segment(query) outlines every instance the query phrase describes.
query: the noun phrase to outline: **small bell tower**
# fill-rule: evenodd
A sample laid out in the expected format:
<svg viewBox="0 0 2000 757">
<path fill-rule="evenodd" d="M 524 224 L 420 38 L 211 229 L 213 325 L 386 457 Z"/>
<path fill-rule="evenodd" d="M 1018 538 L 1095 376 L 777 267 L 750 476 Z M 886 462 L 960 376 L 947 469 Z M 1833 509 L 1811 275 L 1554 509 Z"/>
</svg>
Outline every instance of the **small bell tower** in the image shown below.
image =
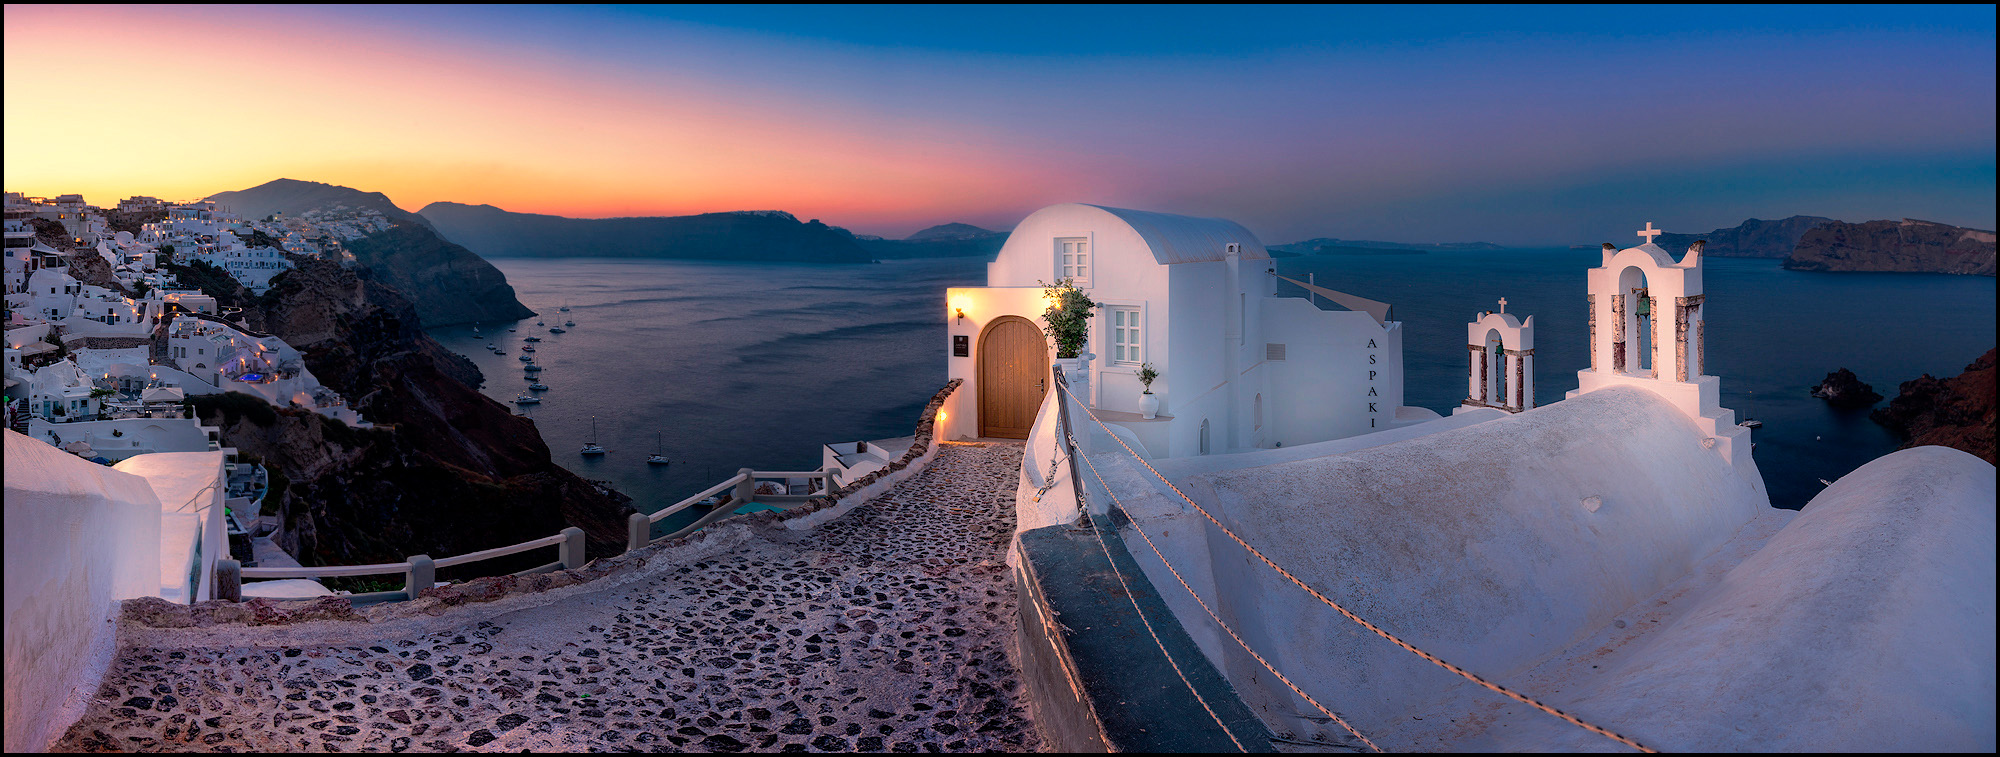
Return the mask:
<svg viewBox="0 0 2000 757">
<path fill-rule="evenodd" d="M 1522 321 L 1504 311 L 1508 301 L 1503 297 L 1498 302 L 1501 310 L 1481 312 L 1468 325 L 1468 394 L 1463 407 L 1490 407 L 1517 413 L 1534 407 L 1534 317 Z"/>
</svg>

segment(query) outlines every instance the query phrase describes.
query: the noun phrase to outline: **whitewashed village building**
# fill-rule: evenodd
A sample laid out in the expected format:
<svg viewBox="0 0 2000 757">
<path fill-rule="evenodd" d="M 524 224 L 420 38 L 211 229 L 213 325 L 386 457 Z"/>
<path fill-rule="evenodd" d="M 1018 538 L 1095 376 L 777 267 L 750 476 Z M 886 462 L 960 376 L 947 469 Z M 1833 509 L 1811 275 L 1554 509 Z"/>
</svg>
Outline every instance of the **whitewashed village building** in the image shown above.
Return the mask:
<svg viewBox="0 0 2000 757">
<path fill-rule="evenodd" d="M 1367 619 L 1460 666 L 1672 751 L 1993 748 L 1994 467 L 1960 451 L 1929 446 L 1890 454 L 1839 480 L 1802 512 L 1772 508 L 1745 429 L 1719 404 L 1720 378 L 1705 373 L 1700 245 L 1679 260 L 1650 242 L 1606 252 L 1578 296 L 1591 315 L 1591 364 L 1561 401 L 1539 406 L 1534 396 L 1534 318 L 1483 312 L 1467 325 L 1467 399 L 1449 418 L 1401 409 L 1401 328 L 1366 309 L 1322 313 L 1305 300 L 1275 298 L 1265 251 L 1236 223 L 1062 204 L 1025 219 L 989 268 L 989 286 L 948 290 L 949 375 L 965 381 L 939 419 L 944 438 L 1026 437 L 1016 508 L 1017 533 L 1121 510 L 1125 549 L 1211 664 L 1270 729 L 1316 742 L 1346 737 L 1291 687 L 1318 694 L 1386 748 L 1490 751 L 1618 749 L 1618 744 L 1494 694 L 1374 635 L 1306 593 L 1294 579 L 1330 594 Z M 1068 411 L 1080 463 L 1064 455 L 1055 401 L 1042 392 L 1052 348 L 1041 332 L 1041 283 L 1069 276 L 1104 308 L 1091 326 L 1089 367 L 1070 361 L 1079 395 Z M 1141 361 L 1160 369 L 1158 419 L 1140 418 L 1134 370 Z M 1242 542 L 1291 572 L 1288 579 L 1250 556 Z M 1306 365 L 1312 370 L 1294 384 L 1284 370 Z M 1279 664 L 1290 684 L 1271 676 L 1264 662 Z M 1372 389 L 1384 404 L 1355 406 Z"/>
<path fill-rule="evenodd" d="M 988 286 L 948 289 L 949 376 L 965 382 L 946 404 L 946 438 L 985 436 L 1027 438 L 1043 406 L 1054 406 L 1046 390 L 1052 353 L 1042 330 L 1043 283 L 1067 278 L 1099 305 L 1089 331 L 1089 358 L 1066 368 L 1073 388 L 1096 413 L 1128 430 L 1153 457 L 1182 457 L 1303 444 L 1397 428 L 1437 417 L 1436 412 L 1403 406 L 1402 328 L 1383 311 L 1324 311 L 1304 299 L 1277 296 L 1276 270 L 1264 246 L 1247 230 L 1232 221 L 1078 204 L 1062 204 L 1038 210 L 1020 223 L 988 270 Z M 1154 419 L 1143 418 L 1138 371 L 1148 363 L 1160 374 L 1150 388 L 1160 404 Z"/>
</svg>

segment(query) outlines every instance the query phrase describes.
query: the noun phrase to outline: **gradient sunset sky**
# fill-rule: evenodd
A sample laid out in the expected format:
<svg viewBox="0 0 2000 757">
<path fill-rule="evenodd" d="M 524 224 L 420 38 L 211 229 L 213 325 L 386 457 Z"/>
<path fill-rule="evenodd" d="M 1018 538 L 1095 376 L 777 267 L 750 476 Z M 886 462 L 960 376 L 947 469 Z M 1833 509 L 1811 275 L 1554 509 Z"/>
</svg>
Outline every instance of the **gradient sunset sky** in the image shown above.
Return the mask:
<svg viewBox="0 0 2000 757">
<path fill-rule="evenodd" d="M 771 208 L 890 238 L 951 220 L 1004 230 L 1041 205 L 1074 201 L 1237 219 L 1270 244 L 1312 237 L 1517 244 L 1625 243 L 1643 221 L 1685 233 L 1802 213 L 1855 221 L 1906 216 L 1992 229 L 1996 226 L 1995 9 L 1991 7 L 1440 8 L 1044 8 L 6 7 L 4 188 L 39 196 L 79 192 L 100 206 L 137 193 L 182 200 L 288 177 L 384 192 L 407 210 L 444 200 L 585 218 Z"/>
</svg>

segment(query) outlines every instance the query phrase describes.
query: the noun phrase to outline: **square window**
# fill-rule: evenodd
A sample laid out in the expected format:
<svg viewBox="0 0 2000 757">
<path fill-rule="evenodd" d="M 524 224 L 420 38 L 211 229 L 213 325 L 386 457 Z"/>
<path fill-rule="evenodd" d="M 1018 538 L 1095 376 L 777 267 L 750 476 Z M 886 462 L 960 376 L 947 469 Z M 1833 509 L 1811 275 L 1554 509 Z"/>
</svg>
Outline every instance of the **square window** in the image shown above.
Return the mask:
<svg viewBox="0 0 2000 757">
<path fill-rule="evenodd" d="M 1120 364 L 1138 364 L 1144 361 L 1140 308 L 1125 306 L 1111 306 L 1107 308 L 1110 325 L 1110 342 L 1112 362 Z"/>
<path fill-rule="evenodd" d="M 1079 287 L 1089 286 L 1090 280 L 1089 241 L 1084 238 L 1060 238 L 1056 240 L 1056 261 L 1058 278 L 1070 278 Z"/>
</svg>

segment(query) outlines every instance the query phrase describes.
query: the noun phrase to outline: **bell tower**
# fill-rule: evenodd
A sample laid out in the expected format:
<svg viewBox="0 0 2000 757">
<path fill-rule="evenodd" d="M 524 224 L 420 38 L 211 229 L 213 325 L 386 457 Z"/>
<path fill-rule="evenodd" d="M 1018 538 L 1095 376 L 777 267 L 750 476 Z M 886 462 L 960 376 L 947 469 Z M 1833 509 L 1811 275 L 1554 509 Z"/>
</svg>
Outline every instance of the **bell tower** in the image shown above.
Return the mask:
<svg viewBox="0 0 2000 757">
<path fill-rule="evenodd" d="M 1521 321 L 1505 311 L 1507 300 L 1503 297 L 1498 301 L 1500 312 L 1483 311 L 1468 324 L 1468 395 L 1462 404 L 1466 408 L 1489 407 L 1517 413 L 1534 407 L 1534 317 Z"/>
<path fill-rule="evenodd" d="M 1566 396 L 1573 397 L 1611 386 L 1631 385 L 1646 388 L 1670 400 L 1709 436 L 1705 442 L 1738 467 L 1750 464 L 1749 430 L 1736 425 L 1733 411 L 1719 406 L 1719 377 L 1706 375 L 1702 250 L 1706 241 L 1696 241 L 1678 262 L 1651 240 L 1662 232 L 1649 223 L 1636 234 L 1646 241 L 1637 246 L 1620 250 L 1610 243 L 1603 244 L 1601 265 L 1586 272 L 1590 367 L 1578 372 L 1579 388 Z"/>
</svg>

